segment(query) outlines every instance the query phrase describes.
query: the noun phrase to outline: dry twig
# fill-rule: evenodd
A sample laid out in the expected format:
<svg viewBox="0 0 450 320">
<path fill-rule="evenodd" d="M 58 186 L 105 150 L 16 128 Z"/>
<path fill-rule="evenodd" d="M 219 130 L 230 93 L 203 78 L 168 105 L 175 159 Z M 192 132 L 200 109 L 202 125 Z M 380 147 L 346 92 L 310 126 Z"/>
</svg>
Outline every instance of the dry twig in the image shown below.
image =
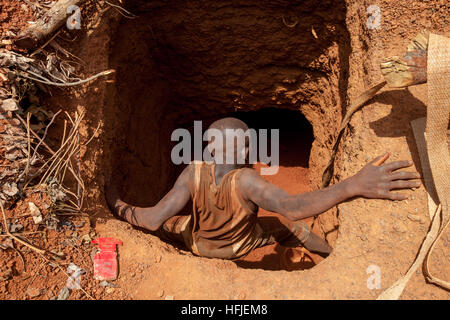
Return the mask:
<svg viewBox="0 0 450 320">
<path fill-rule="evenodd" d="M 0 199 L 0 207 L 3 217 L 4 228 L 7 235 L 18 242 L 38 253 L 43 255 L 46 251 L 38 248 L 20 239 L 16 236 L 12 234 L 9 230 L 6 220 L 6 217 L 2 202 Z"/>
</svg>

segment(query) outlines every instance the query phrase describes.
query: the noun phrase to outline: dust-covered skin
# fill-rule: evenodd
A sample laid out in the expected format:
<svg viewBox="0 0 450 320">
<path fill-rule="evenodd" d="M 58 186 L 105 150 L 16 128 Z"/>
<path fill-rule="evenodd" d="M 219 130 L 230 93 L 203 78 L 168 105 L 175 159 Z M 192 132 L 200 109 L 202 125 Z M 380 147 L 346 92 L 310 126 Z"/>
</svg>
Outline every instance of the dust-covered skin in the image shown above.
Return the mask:
<svg viewBox="0 0 450 320">
<path fill-rule="evenodd" d="M 277 213 L 292 221 L 300 220 L 317 215 L 348 199 L 359 196 L 378 199 L 402 200 L 408 199 L 407 195 L 392 192 L 393 189 L 401 189 L 419 187 L 421 182 L 413 181 L 421 176 L 415 172 L 401 172 L 396 170 L 411 166 L 412 161 L 397 161 L 378 166 L 374 163 L 381 164 L 388 158 L 388 154 L 378 157 L 369 163 L 355 175 L 325 189 L 294 195 L 290 195 L 282 189 L 266 181 L 254 169 L 245 169 L 240 176 L 239 185 L 243 198 L 255 213 L 260 208 Z M 116 187 L 109 182 L 105 187 L 105 195 L 108 204 L 115 214 L 134 225 L 152 231 L 157 231 L 170 218 L 178 214 L 187 204 L 190 198 L 189 183 L 189 167 L 186 167 L 176 181 L 174 187 L 153 207 L 137 207 L 126 203 L 119 198 Z M 226 142 L 226 129 L 240 129 L 247 130 L 248 128 L 241 120 L 233 118 L 224 118 L 213 123 L 209 129 L 217 129 L 221 131 Z M 309 251 L 327 254 L 331 253 L 332 248 L 323 240 L 316 235 L 308 238 L 304 245 Z M 215 164 L 215 176 L 217 183 L 229 172 L 245 166 L 236 164 Z M 242 146 L 245 150 L 238 149 L 240 145 L 234 144 L 234 150 L 228 150 L 225 142 L 224 149 L 225 158 L 227 152 L 233 152 L 233 159 L 243 152 L 248 155 L 248 145 Z M 244 130 L 239 132 L 244 135 Z"/>
</svg>

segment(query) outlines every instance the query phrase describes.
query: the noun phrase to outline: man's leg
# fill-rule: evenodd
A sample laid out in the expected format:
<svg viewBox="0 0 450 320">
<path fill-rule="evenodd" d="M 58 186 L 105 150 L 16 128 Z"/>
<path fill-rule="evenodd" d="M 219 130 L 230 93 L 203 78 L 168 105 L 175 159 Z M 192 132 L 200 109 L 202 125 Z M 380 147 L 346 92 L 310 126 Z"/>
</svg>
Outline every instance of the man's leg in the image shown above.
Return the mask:
<svg viewBox="0 0 450 320">
<path fill-rule="evenodd" d="M 315 233 L 311 232 L 309 236 L 305 242 L 304 241 L 303 246 L 311 252 L 315 253 L 319 255 L 324 258 L 328 256 L 332 251 L 332 247 L 323 239 Z"/>
<path fill-rule="evenodd" d="M 276 242 L 285 247 L 293 248 L 303 246 L 310 251 L 318 254 L 324 257 L 331 253 L 332 249 L 324 239 L 312 232 L 308 226 L 304 222 L 300 221 L 293 222 L 280 216 L 281 217 L 262 217 L 258 218 L 258 223 L 263 230 L 263 240 L 262 245 L 272 244 L 272 243 Z"/>
<path fill-rule="evenodd" d="M 156 236 L 165 241 L 182 247 L 189 250 L 187 243 L 186 245 L 187 229 L 190 218 L 190 215 L 178 215 L 173 217 L 172 217 L 165 222 L 157 231 L 151 233 Z"/>
</svg>

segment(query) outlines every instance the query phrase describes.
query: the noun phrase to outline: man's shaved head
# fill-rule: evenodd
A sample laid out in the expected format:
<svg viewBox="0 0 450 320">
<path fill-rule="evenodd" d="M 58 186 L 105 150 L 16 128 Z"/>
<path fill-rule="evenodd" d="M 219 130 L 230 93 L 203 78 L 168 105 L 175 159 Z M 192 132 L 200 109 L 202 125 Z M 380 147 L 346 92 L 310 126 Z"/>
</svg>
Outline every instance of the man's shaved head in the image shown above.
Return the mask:
<svg viewBox="0 0 450 320">
<path fill-rule="evenodd" d="M 217 129 L 223 131 L 226 129 L 241 129 L 245 131 L 248 130 L 248 126 L 242 121 L 236 118 L 231 117 L 228 117 L 217 120 L 211 124 L 209 128 L 212 129 Z"/>
<path fill-rule="evenodd" d="M 236 118 L 231 117 L 227 117 L 218 120 L 212 123 L 207 131 L 207 137 L 210 142 L 209 146 L 210 150 L 215 157 L 216 163 L 219 159 L 220 163 L 225 163 L 222 161 L 227 161 L 229 164 L 230 159 L 234 159 L 233 163 L 243 163 L 243 162 L 247 156 L 249 143 L 249 139 L 246 135 L 249 129 L 247 125 L 242 121 Z M 238 157 L 243 160 L 238 161 Z"/>
</svg>

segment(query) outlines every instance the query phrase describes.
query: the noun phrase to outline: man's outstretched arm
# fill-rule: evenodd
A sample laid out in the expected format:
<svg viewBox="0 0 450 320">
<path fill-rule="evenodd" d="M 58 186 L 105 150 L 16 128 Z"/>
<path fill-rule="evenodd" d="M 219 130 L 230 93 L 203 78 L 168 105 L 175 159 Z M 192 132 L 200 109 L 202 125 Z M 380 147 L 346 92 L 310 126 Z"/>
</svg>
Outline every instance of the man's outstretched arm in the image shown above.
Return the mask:
<svg viewBox="0 0 450 320">
<path fill-rule="evenodd" d="M 189 166 L 187 166 L 180 175 L 172 188 L 155 206 L 145 208 L 133 206 L 122 201 L 119 198 L 117 190 L 114 185 L 108 183 L 105 187 L 105 195 L 108 205 L 113 212 L 115 214 L 122 218 L 133 225 L 147 229 L 151 231 L 156 231 L 165 221 L 179 213 L 184 207 L 190 199 L 190 194 L 188 186 L 189 172 Z"/>
<path fill-rule="evenodd" d="M 398 200 L 403 200 L 407 199 L 407 195 L 391 192 L 392 189 L 401 189 L 421 186 L 419 181 L 411 181 L 420 177 L 418 173 L 414 172 L 397 172 L 398 169 L 411 166 L 413 162 L 407 161 L 398 161 L 379 166 L 374 163 L 382 163 L 390 156 L 387 154 L 377 158 L 370 162 L 355 175 L 334 185 L 321 190 L 294 195 L 290 195 L 285 191 L 266 181 L 257 173 L 253 170 L 247 170 L 242 174 L 240 182 L 241 191 L 245 199 L 251 201 L 266 210 L 278 213 L 293 221 L 317 215 L 350 198 L 357 196 L 362 196 L 368 198 L 372 198 Z"/>
</svg>

